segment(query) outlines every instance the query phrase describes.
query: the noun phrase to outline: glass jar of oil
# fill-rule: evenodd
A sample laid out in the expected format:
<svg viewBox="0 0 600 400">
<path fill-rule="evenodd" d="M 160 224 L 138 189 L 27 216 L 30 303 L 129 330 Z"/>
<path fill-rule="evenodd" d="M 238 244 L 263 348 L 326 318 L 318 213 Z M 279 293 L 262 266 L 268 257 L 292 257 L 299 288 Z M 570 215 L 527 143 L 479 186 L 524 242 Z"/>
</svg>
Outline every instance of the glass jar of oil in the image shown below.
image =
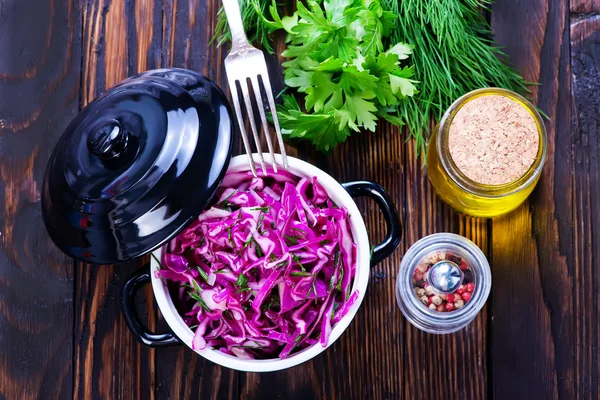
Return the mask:
<svg viewBox="0 0 600 400">
<path fill-rule="evenodd" d="M 428 143 L 427 162 L 427 172 L 431 183 L 438 195 L 456 210 L 470 215 L 490 218 L 504 214 L 518 207 L 531 193 L 538 181 L 545 161 L 547 149 L 547 139 L 544 125 L 539 114 L 532 104 L 520 95 L 507 90 L 496 88 L 486 88 L 470 92 L 455 101 L 445 113 L 442 119 L 435 129 Z M 501 96 L 519 105 L 532 117 L 539 137 L 537 152 L 532 154 L 533 160 L 520 176 L 510 181 L 499 184 L 482 183 L 469 177 L 457 166 L 457 162 L 453 159 L 449 137 L 453 121 L 462 108 L 470 102 L 484 96 Z M 470 151 L 467 145 L 460 149 L 463 153 Z M 510 135 L 510 131 L 503 134 Z M 473 138 L 469 138 L 472 144 Z"/>
</svg>

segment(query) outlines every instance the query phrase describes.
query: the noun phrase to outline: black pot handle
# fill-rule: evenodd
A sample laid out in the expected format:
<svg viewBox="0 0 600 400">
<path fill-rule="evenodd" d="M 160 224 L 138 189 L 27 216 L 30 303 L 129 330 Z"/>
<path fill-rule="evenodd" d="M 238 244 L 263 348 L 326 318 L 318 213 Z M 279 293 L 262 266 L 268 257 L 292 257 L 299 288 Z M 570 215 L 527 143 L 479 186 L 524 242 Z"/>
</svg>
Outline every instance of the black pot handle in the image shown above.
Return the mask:
<svg viewBox="0 0 600 400">
<path fill-rule="evenodd" d="M 393 201 L 383 187 L 377 183 L 369 181 L 354 181 L 356 182 L 341 183 L 345 190 L 353 197 L 357 197 L 366 196 L 374 199 L 379 206 L 385 218 L 388 233 L 382 242 L 374 247 L 371 259 L 371 266 L 375 265 L 393 253 L 401 241 L 402 235 L 402 226 Z"/>
<path fill-rule="evenodd" d="M 121 307 L 124 318 L 130 330 L 137 340 L 141 343 L 154 348 L 178 345 L 182 343 L 179 338 L 170 332 L 160 334 L 150 332 L 141 322 L 135 306 L 135 298 L 137 293 L 143 285 L 151 282 L 149 263 L 134 273 L 125 284 L 122 289 L 121 296 Z"/>
</svg>

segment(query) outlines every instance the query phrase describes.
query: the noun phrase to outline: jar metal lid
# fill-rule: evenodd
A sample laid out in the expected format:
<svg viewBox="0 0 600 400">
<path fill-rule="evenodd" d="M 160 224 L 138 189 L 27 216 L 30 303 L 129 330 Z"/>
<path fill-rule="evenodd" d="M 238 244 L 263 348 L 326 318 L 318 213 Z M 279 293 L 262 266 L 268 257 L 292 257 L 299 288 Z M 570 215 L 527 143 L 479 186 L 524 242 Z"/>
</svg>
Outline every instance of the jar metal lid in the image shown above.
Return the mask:
<svg viewBox="0 0 600 400">
<path fill-rule="evenodd" d="M 43 183 L 42 204 L 43 219 L 51 238 L 62 251 L 75 258 L 89 263 L 110 264 L 126 261 L 150 252 L 176 235 L 209 204 L 227 169 L 233 146 L 233 126 L 230 108 L 226 97 L 215 83 L 195 72 L 182 69 L 162 69 L 149 71 L 127 79 L 93 101 L 75 118 L 60 138 L 50 158 Z"/>
<path fill-rule="evenodd" d="M 458 265 L 451 261 L 443 260 L 433 265 L 428 273 L 429 282 L 436 291 L 442 294 L 445 294 L 455 292 L 463 282 L 464 275 Z"/>
</svg>

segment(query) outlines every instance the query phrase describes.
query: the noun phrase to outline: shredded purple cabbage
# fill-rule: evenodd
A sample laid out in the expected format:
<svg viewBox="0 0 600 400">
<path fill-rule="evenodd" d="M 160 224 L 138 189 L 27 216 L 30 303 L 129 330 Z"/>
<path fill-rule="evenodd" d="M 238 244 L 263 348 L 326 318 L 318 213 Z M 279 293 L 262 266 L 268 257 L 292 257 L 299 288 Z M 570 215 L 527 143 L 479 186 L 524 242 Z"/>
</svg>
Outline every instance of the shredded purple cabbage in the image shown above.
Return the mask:
<svg viewBox="0 0 600 400">
<path fill-rule="evenodd" d="M 343 318 L 358 298 L 358 291 L 350 292 L 356 269 L 356 246 L 350 233 L 347 210 L 334 204 L 316 178 L 300 179 L 286 171 L 270 172 L 267 177 L 255 178 L 248 172 L 227 173 L 211 208 L 204 212 L 170 243 L 169 250 L 163 257 L 158 276 L 167 280 L 174 302 L 187 325 L 195 331 L 192 347 L 199 350 L 209 346 L 228 354 L 247 359 L 285 358 L 294 353 L 318 343 L 326 348 L 333 325 Z"/>
</svg>

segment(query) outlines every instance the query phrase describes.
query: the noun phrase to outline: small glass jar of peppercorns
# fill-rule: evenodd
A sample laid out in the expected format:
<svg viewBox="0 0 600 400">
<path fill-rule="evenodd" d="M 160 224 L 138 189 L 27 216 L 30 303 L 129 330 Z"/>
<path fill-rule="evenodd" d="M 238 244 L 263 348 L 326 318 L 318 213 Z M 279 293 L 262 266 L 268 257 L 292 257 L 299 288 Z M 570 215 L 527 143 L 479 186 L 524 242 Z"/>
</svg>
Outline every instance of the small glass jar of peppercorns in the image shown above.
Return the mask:
<svg viewBox="0 0 600 400">
<path fill-rule="evenodd" d="M 431 333 L 450 333 L 461 329 L 470 323 L 481 309 L 488 297 L 491 287 L 491 273 L 488 261 L 482 251 L 471 241 L 461 236 L 449 233 L 441 233 L 428 236 L 420 240 L 409 249 L 402 261 L 396 282 L 396 295 L 399 307 L 408 321 L 418 328 Z"/>
</svg>

